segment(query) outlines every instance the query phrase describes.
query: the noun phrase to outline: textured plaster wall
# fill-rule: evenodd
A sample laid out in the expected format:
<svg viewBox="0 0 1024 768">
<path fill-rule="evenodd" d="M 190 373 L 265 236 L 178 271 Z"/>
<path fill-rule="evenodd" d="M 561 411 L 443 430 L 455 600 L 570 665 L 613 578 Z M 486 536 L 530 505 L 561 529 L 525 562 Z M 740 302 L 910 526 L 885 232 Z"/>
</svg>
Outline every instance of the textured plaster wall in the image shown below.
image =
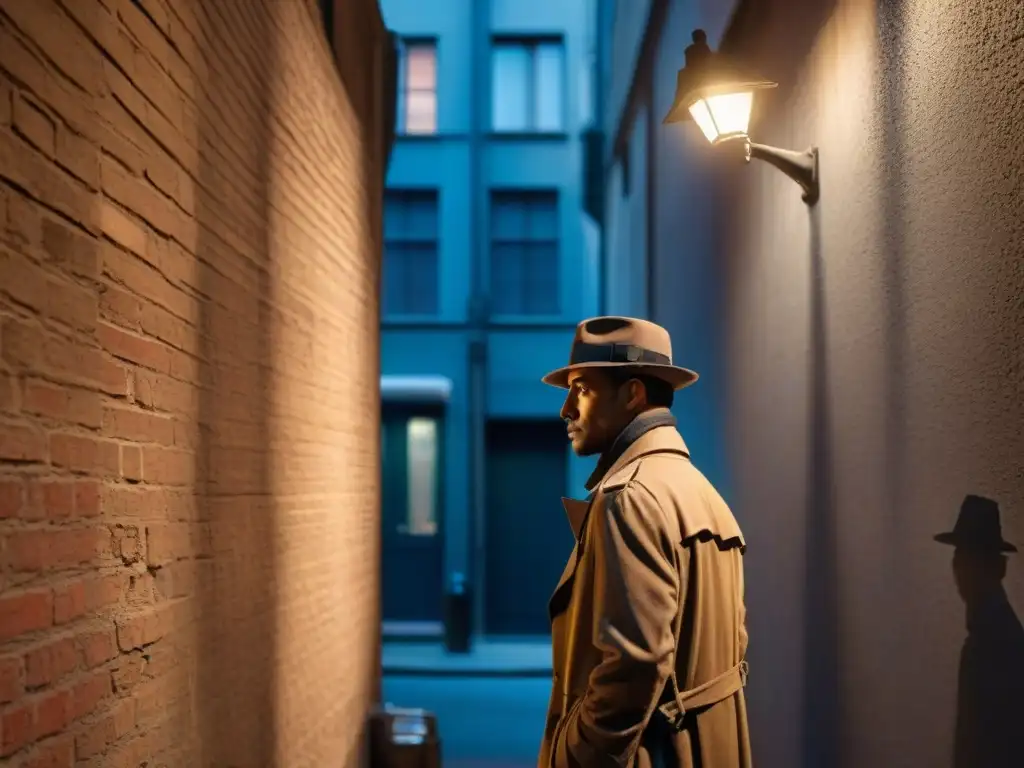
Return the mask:
<svg viewBox="0 0 1024 768">
<path fill-rule="evenodd" d="M 934 533 L 952 528 L 965 493 L 981 493 L 1000 501 L 1005 539 L 1024 543 L 1024 4 L 987 0 L 905 0 L 901 2 L 778 0 L 764 4 L 759 20 L 736 44 L 763 72 L 783 84 L 761 101 L 751 129 L 755 140 L 798 150 L 814 143 L 821 149 L 821 203 L 809 211 L 793 183 L 761 162 L 730 172 L 725 232 L 727 397 L 733 500 L 747 529 L 752 678 L 749 692 L 757 762 L 765 766 L 950 766 L 965 615 L 950 572 L 952 550 L 932 541 Z M 1024 563 L 1011 557 L 1005 582 L 1012 603 L 1024 611 Z"/>
</svg>

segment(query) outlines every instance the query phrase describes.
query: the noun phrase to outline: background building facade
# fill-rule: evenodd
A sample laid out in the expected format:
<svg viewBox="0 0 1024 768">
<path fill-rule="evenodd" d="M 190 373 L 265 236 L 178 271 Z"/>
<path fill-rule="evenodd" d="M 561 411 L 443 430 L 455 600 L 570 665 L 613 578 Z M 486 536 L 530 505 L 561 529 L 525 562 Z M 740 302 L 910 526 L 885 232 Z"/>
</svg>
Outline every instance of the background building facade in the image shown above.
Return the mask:
<svg viewBox="0 0 1024 768">
<path fill-rule="evenodd" d="M 386 631 L 400 634 L 437 632 L 442 618 L 442 595 L 450 581 L 464 575 L 475 594 L 475 629 L 488 634 L 547 634 L 546 602 L 573 542 L 559 497 L 581 492 L 590 464 L 573 458 L 558 414 L 562 396 L 538 381 L 543 372 L 564 363 L 576 322 L 597 311 L 598 229 L 583 207 L 585 132 L 594 119 L 595 11 L 589 0 L 543 1 L 387 0 L 382 5 L 387 26 L 400 38 L 397 131 L 385 195 L 382 307 L 383 553 L 383 606 Z"/>
<path fill-rule="evenodd" d="M 678 399 L 677 410 L 697 464 L 722 486 L 748 536 L 747 595 L 751 636 L 749 699 L 755 759 L 767 766 L 895 766 L 1013 764 L 953 755 L 956 724 L 974 717 L 1002 729 L 1021 720 L 1022 691 L 1005 688 L 1024 655 L 1010 618 L 994 644 L 1011 662 L 986 673 L 1005 687 L 993 711 L 970 695 L 978 680 L 960 661 L 966 614 L 951 571 L 952 550 L 933 541 L 933 534 L 952 528 L 968 492 L 992 497 L 1000 503 L 1004 539 L 1024 544 L 1022 361 L 1024 356 L 1022 149 L 1017 95 L 1024 86 L 1024 23 L 1019 4 L 864 0 L 782 0 L 733 4 L 674 0 L 611 3 L 606 94 L 605 309 L 649 317 L 672 330 L 678 359 L 704 376 Z M 751 132 L 756 141 L 798 150 L 817 144 L 821 153 L 821 200 L 809 210 L 791 180 L 761 162 L 739 167 L 713 151 L 694 124 L 663 126 L 691 30 L 705 28 L 710 43 L 741 57 L 781 87 L 756 97 Z M 1011 605 L 1024 606 L 1024 570 L 1011 554 L 1003 584 Z"/>
</svg>

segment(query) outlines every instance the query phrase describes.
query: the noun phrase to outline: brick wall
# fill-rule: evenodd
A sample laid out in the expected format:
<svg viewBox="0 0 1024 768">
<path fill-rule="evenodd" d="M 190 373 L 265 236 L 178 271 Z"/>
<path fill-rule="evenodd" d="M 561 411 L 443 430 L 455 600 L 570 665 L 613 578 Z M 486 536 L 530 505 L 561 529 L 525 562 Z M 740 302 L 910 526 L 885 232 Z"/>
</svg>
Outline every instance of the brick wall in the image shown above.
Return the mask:
<svg viewBox="0 0 1024 768">
<path fill-rule="evenodd" d="M 310 766 L 359 764 L 364 713 L 376 685 L 377 601 L 378 226 L 380 182 L 375 69 L 365 57 L 337 76 L 314 0 L 0 0 L 0 764 L 16 766 Z M 365 28 L 346 29 L 365 47 L 381 33 L 374 2 Z"/>
</svg>

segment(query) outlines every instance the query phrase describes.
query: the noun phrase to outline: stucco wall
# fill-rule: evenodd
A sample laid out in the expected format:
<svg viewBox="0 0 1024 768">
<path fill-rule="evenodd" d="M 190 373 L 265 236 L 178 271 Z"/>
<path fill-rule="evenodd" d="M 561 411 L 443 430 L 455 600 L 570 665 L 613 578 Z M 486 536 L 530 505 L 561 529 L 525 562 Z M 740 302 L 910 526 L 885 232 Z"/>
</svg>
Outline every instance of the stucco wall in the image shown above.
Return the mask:
<svg viewBox="0 0 1024 768">
<path fill-rule="evenodd" d="M 1019 3 L 913 0 L 903 2 L 775 0 L 735 46 L 783 86 L 763 99 L 751 129 L 755 140 L 798 150 L 814 143 L 821 148 L 821 203 L 809 211 L 792 182 L 762 163 L 735 170 L 725 200 L 727 405 L 733 495 L 748 536 L 748 602 L 750 610 L 751 714 L 758 764 L 768 766 L 950 766 L 965 615 L 950 572 L 951 551 L 931 538 L 954 525 L 962 498 L 970 492 L 991 496 L 1001 503 L 1005 538 L 1024 545 L 1024 141 L 1024 7 Z M 1005 582 L 1012 603 L 1024 610 L 1024 565 L 1011 557 Z"/>
</svg>

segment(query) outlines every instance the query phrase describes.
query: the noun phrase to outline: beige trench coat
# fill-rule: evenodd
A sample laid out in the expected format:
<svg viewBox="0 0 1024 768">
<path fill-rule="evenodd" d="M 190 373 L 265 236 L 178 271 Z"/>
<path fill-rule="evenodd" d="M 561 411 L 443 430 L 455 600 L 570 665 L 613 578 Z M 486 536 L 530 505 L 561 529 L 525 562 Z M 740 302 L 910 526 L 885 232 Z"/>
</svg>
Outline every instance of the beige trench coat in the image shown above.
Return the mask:
<svg viewBox="0 0 1024 768">
<path fill-rule="evenodd" d="M 705 477 L 691 464 L 686 446 L 674 427 L 662 426 L 641 435 L 609 469 L 587 502 L 563 499 L 577 542 L 548 607 L 552 618 L 553 686 L 538 764 L 539 768 L 613 767 L 750 768 L 751 756 L 744 695 L 746 636 L 742 553 L 746 543 L 730 510 Z M 657 709 L 675 700 L 671 677 L 674 667 L 685 713 L 672 728 Z"/>
</svg>

